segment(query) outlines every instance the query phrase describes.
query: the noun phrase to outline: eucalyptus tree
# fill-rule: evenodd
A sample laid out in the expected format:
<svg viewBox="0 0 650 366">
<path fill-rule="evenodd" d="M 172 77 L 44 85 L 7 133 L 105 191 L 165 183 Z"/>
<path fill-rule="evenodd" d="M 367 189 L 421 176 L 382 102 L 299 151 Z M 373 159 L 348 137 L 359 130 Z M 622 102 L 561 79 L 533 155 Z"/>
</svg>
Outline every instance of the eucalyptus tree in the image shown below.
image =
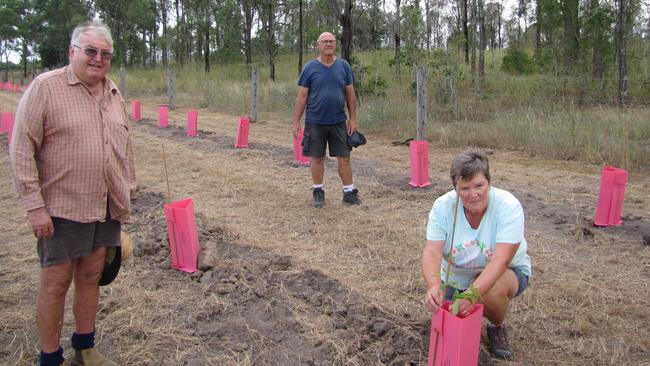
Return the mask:
<svg viewBox="0 0 650 366">
<path fill-rule="evenodd" d="M 140 62 L 146 65 L 146 58 L 147 46 L 145 42 L 147 34 L 155 31 L 155 9 L 149 0 L 95 0 L 96 10 L 98 14 L 111 29 L 115 45 L 115 59 L 117 64 L 122 65 L 130 65 Z"/>
<path fill-rule="evenodd" d="M 354 0 L 343 0 L 343 10 L 341 11 L 337 0 L 331 0 L 334 15 L 338 20 L 342 28 L 341 41 L 341 48 L 342 58 L 349 61 L 352 54 L 353 44 L 353 34 L 352 11 L 354 4 Z"/>
<path fill-rule="evenodd" d="M 91 11 L 90 4 L 81 0 L 35 0 L 33 4 L 35 12 L 37 15 L 39 34 L 39 38 L 37 42 L 36 50 L 40 56 L 42 66 L 50 68 L 62 66 L 67 63 L 68 57 L 68 48 L 71 34 L 75 26 L 91 18 Z"/>
<path fill-rule="evenodd" d="M 278 2 L 277 0 L 263 0 L 258 3 L 259 8 L 258 12 L 264 32 L 258 36 L 263 40 L 266 55 L 268 56 L 269 70 L 269 76 L 271 80 L 275 81 L 276 76 L 275 73 L 275 57 L 278 51 L 278 47 L 276 42 L 275 33 Z"/>
</svg>

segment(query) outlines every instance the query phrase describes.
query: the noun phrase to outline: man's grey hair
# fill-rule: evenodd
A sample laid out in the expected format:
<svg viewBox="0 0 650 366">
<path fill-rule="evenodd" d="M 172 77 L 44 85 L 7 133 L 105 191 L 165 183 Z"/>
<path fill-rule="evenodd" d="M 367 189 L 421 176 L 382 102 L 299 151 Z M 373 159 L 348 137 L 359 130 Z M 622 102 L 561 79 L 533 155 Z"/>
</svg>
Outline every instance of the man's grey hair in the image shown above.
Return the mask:
<svg viewBox="0 0 650 366">
<path fill-rule="evenodd" d="M 83 34 L 90 34 L 96 37 L 100 38 L 104 40 L 109 44 L 111 53 L 113 50 L 113 40 L 109 29 L 104 23 L 97 21 L 89 21 L 91 22 L 86 22 L 77 26 L 72 33 L 70 45 L 72 46 L 75 45 L 79 46 L 79 40 Z"/>
<path fill-rule="evenodd" d="M 482 150 L 472 147 L 465 150 L 461 153 L 455 156 L 452 161 L 450 171 L 450 175 L 454 188 L 457 188 L 457 185 L 460 179 L 465 180 L 470 180 L 475 177 L 479 173 L 483 173 L 488 182 L 491 181 L 490 177 L 488 159 L 486 154 Z"/>
</svg>

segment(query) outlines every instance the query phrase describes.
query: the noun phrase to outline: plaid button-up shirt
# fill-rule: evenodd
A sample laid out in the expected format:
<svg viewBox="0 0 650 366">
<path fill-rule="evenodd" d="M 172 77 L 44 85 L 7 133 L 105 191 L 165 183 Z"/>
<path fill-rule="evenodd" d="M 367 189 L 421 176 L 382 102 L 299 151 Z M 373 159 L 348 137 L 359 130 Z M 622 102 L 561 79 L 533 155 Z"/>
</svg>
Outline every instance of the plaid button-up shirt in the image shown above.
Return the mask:
<svg viewBox="0 0 650 366">
<path fill-rule="evenodd" d="M 14 184 L 22 207 L 27 211 L 45 206 L 51 216 L 81 222 L 105 221 L 108 206 L 111 218 L 123 222 L 129 221 L 130 197 L 135 188 L 135 168 L 125 102 L 115 84 L 106 77 L 104 84 L 103 95 L 96 99 L 76 76 L 71 67 L 67 66 L 41 75 L 35 79 L 20 101 L 18 106 L 10 150 Z"/>
</svg>

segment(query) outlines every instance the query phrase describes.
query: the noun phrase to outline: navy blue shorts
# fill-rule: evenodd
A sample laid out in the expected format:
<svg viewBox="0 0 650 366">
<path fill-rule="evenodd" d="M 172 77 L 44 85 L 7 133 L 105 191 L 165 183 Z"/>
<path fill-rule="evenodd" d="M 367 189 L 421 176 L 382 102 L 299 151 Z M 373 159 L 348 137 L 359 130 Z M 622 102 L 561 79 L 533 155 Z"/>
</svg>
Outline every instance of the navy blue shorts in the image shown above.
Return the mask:
<svg viewBox="0 0 650 366">
<path fill-rule="evenodd" d="M 519 296 L 526 289 L 528 285 L 529 277 L 524 273 L 520 267 L 513 268 L 508 268 L 513 271 L 517 279 L 518 283 L 518 288 L 515 297 Z M 447 286 L 445 293 L 445 301 L 451 301 L 453 294 L 457 289 L 451 286 Z M 463 292 L 465 290 L 459 290 L 459 292 Z"/>
</svg>

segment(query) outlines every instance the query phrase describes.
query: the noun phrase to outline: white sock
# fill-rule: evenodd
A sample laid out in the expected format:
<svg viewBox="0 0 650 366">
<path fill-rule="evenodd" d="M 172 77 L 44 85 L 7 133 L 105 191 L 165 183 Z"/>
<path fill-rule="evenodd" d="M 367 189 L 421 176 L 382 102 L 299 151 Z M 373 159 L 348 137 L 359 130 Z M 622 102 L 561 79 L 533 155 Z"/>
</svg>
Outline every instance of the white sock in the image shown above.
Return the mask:
<svg viewBox="0 0 650 366">
<path fill-rule="evenodd" d="M 343 191 L 346 192 L 351 192 L 354 188 L 354 184 L 349 184 L 351 185 L 344 185 L 343 187 Z"/>
<path fill-rule="evenodd" d="M 312 188 L 314 189 L 318 189 L 321 188 L 322 190 L 323 184 L 313 184 Z"/>
</svg>

